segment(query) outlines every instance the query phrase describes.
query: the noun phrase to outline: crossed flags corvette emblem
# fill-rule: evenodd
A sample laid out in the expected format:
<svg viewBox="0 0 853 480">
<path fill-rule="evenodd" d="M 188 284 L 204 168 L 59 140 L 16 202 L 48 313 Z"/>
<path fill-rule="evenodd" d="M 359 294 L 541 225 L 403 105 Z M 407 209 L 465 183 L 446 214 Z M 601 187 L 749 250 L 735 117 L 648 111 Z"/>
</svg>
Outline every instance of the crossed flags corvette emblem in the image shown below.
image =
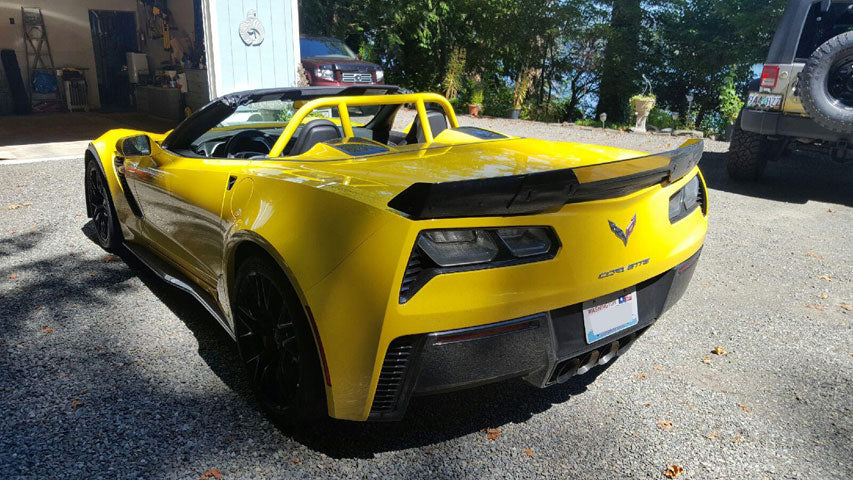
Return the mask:
<svg viewBox="0 0 853 480">
<path fill-rule="evenodd" d="M 636 215 L 635 213 L 624 231 L 617 226 L 613 221 L 608 220 L 609 225 L 611 230 L 623 243 L 626 247 L 629 238 L 633 231 L 636 224 Z"/>
</svg>

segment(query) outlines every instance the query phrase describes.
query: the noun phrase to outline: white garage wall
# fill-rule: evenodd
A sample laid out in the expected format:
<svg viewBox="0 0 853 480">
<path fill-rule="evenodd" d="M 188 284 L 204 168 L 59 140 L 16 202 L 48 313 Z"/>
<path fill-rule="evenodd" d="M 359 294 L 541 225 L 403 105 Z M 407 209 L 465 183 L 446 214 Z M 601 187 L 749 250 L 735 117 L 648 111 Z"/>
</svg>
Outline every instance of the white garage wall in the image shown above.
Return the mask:
<svg viewBox="0 0 853 480">
<path fill-rule="evenodd" d="M 16 51 L 22 75 L 26 77 L 27 71 L 21 14 L 21 7 L 41 7 L 54 62 L 57 67 L 68 66 L 88 68 L 86 75 L 88 85 L 90 105 L 97 108 L 99 104 L 97 78 L 89 20 L 89 10 L 114 10 L 136 12 L 136 0 L 27 0 L 12 2 L 0 0 L 0 49 L 12 49 Z M 9 18 L 14 18 L 14 25 L 10 24 Z"/>
<path fill-rule="evenodd" d="M 297 0 L 203 0 L 204 7 L 206 44 L 211 93 L 211 98 L 231 92 L 259 88 L 296 86 L 297 63 L 300 62 Z M 249 10 L 254 10 L 264 27 L 265 39 L 260 45 L 247 46 L 240 38 L 239 26 L 247 17 Z"/>
</svg>

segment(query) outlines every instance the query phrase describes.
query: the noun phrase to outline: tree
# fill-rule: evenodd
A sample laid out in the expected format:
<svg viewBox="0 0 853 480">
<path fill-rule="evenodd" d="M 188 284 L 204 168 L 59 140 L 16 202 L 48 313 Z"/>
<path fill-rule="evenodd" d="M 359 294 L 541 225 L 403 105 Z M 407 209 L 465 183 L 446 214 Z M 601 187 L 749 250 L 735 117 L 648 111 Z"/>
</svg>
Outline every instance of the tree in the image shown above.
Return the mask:
<svg viewBox="0 0 853 480">
<path fill-rule="evenodd" d="M 599 92 L 599 101 L 595 114 L 606 112 L 608 116 L 613 122 L 620 123 L 628 121 L 630 117 L 628 109 L 628 100 L 635 93 L 637 82 L 636 66 L 638 65 L 640 50 L 639 43 L 642 15 L 641 4 L 640 0 L 613 0 L 610 25 L 602 68 Z"/>
</svg>

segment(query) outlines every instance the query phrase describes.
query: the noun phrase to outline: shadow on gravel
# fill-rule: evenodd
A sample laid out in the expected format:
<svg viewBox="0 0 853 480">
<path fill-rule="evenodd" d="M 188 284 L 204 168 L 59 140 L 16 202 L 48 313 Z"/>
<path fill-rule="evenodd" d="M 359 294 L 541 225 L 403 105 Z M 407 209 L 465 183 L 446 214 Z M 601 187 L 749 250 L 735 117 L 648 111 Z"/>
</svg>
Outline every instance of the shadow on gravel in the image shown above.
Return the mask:
<svg viewBox="0 0 853 480">
<path fill-rule="evenodd" d="M 18 262 L 0 270 L 0 278 L 20 283 L 21 287 L 0 292 L 0 302 L 2 306 L 3 320 L 0 324 L 0 336 L 7 338 L 19 337 L 26 321 L 36 315 L 58 322 L 69 316 L 71 312 L 87 305 L 107 304 L 110 296 L 122 294 L 127 288 L 125 282 L 134 275 L 122 266 L 97 260 L 83 260 L 74 251 L 36 260 Z M 0 257 L 26 257 L 27 251 L 37 248 L 44 239 L 50 236 L 50 231 L 39 229 L 22 232 L 0 240 Z"/>
<path fill-rule="evenodd" d="M 589 384 L 615 361 L 565 383 L 545 389 L 539 389 L 519 380 L 505 382 L 444 394 L 416 397 L 411 401 L 405 418 L 401 422 L 387 423 L 365 423 L 334 420 L 329 419 L 307 428 L 278 427 L 280 432 L 311 449 L 334 458 L 370 458 L 381 452 L 423 447 L 510 423 L 524 422 L 533 416 L 586 391 Z M 249 407 L 261 411 L 245 378 L 234 343 L 203 307 L 189 295 L 169 285 L 156 276 L 132 254 L 123 249 L 117 252 L 130 271 L 140 279 L 150 291 L 190 329 L 198 342 L 198 353 L 212 371 L 234 392 L 245 400 Z"/>
<path fill-rule="evenodd" d="M 424 447 L 511 423 L 521 423 L 557 404 L 565 403 L 575 396 L 584 393 L 592 382 L 614 362 L 598 367 L 585 375 L 573 378 L 565 384 L 539 389 L 520 380 L 506 381 L 470 389 L 444 394 L 415 397 L 410 403 L 404 420 L 392 423 L 363 423 L 329 420 L 320 425 L 300 430 L 280 428 L 284 434 L 312 449 L 333 458 L 372 458 L 378 453 Z M 430 463 L 428 453 L 423 462 Z"/>
<path fill-rule="evenodd" d="M 783 202 L 803 204 L 811 200 L 853 206 L 853 165 L 841 165 L 828 159 L 808 157 L 800 155 L 787 155 L 776 162 L 769 162 L 763 176 L 756 182 L 737 182 L 729 178 L 726 169 L 726 161 L 727 153 L 705 152 L 700 163 L 704 177 L 709 188 L 737 194 Z"/>
</svg>

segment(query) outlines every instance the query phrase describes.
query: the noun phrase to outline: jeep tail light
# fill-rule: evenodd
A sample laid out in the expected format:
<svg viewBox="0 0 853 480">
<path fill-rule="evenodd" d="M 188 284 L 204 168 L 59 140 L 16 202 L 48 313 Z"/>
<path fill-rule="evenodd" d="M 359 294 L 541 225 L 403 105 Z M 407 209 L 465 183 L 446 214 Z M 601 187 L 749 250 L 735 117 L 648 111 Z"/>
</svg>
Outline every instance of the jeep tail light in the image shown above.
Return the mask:
<svg viewBox="0 0 853 480">
<path fill-rule="evenodd" d="M 779 67 L 774 65 L 765 65 L 762 70 L 761 75 L 760 83 L 760 87 L 769 88 L 775 88 L 779 74 Z"/>
</svg>

